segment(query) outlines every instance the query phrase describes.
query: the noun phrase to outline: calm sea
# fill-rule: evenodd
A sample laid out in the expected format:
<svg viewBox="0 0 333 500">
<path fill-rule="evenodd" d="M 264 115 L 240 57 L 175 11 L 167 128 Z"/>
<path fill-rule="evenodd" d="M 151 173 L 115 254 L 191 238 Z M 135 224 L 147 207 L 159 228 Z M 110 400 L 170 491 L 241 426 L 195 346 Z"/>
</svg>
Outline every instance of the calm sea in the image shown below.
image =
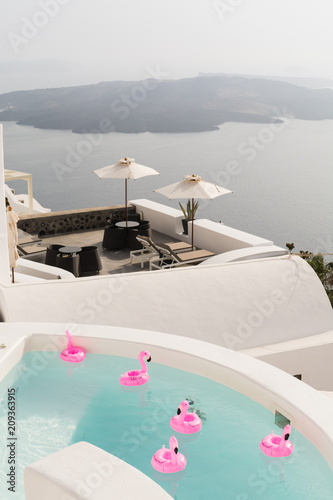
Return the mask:
<svg viewBox="0 0 333 500">
<path fill-rule="evenodd" d="M 115 179 L 99 180 L 92 170 L 114 163 L 125 156 L 134 158 L 139 163 L 152 167 L 160 172 L 160 176 L 145 177 L 135 181 L 129 181 L 129 199 L 146 198 L 178 208 L 178 201 L 170 201 L 152 190 L 180 180 L 187 174 L 199 174 L 206 180 L 228 188 L 234 192 L 207 202 L 202 200 L 196 217 L 212 219 L 272 240 L 283 247 L 286 242 L 294 242 L 297 249 L 333 254 L 333 121 L 305 121 L 288 119 L 283 125 L 228 123 L 213 132 L 174 134 L 135 134 L 79 135 L 66 131 L 41 130 L 12 123 L 4 123 L 5 168 L 33 173 L 34 197 L 44 206 L 56 210 L 60 210 L 119 204 L 124 202 L 124 181 Z M 17 193 L 26 192 L 25 182 L 11 183 Z"/>
</svg>

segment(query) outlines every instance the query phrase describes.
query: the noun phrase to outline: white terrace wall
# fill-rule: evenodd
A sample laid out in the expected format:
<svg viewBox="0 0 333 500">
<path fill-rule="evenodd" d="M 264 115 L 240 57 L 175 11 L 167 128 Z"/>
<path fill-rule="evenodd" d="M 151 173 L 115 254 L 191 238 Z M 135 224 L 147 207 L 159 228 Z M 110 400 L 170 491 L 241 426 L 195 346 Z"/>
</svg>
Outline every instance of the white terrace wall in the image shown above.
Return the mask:
<svg viewBox="0 0 333 500">
<path fill-rule="evenodd" d="M 238 230 L 228 226 L 211 221 L 207 219 L 202 219 L 200 220 L 194 221 L 194 242 L 196 247 L 204 248 L 217 254 L 244 248 L 263 246 L 272 246 L 273 242 L 269 240 Z M 188 231 L 191 235 L 191 230 L 192 222 L 188 223 Z"/>
<path fill-rule="evenodd" d="M 90 324 L 109 325 L 158 331 L 202 340 L 237 350 L 256 347 L 314 335 L 333 329 L 333 312 L 326 294 L 316 274 L 304 260 L 298 257 L 279 257 L 271 259 L 266 259 L 211 266 L 179 268 L 170 270 L 102 276 L 69 280 L 57 280 L 40 283 L 0 286 L 0 312 L 4 321 L 19 322 L 60 322 L 76 324 Z"/>
<path fill-rule="evenodd" d="M 301 376 L 302 381 L 320 391 L 328 391 L 333 392 L 333 330 L 321 334 L 301 339 L 290 340 L 286 342 L 244 350 L 243 353 L 261 360 L 274 366 L 292 375 Z"/>
<path fill-rule="evenodd" d="M 194 245 L 199 248 L 203 248 L 217 254 L 248 247 L 267 246 L 273 245 L 272 241 L 205 219 L 200 219 L 194 221 Z M 131 201 L 130 203 L 135 206 L 137 212 L 143 212 L 145 220 L 149 220 L 153 229 L 172 237 L 187 242 L 191 242 L 191 231 L 192 221 L 188 225 L 188 235 L 183 234 L 182 222 L 183 216 L 182 211 L 145 199 Z"/>
<path fill-rule="evenodd" d="M 130 201 L 130 204 L 134 205 L 137 213 L 142 212 L 143 214 L 144 220 L 150 221 L 151 228 L 162 233 L 172 237 L 178 237 L 183 233 L 182 222 L 183 216 L 182 211 L 162 204 L 145 199 L 139 199 L 137 200 Z M 185 238 L 187 238 L 185 234 Z"/>
</svg>

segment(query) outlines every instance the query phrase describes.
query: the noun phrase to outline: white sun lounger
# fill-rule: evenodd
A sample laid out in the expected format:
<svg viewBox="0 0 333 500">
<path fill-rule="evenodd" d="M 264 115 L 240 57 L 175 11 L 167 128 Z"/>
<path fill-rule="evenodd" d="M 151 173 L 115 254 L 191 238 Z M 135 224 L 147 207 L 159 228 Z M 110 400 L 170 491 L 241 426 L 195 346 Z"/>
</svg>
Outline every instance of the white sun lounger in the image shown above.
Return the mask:
<svg viewBox="0 0 333 500">
<path fill-rule="evenodd" d="M 158 269 L 167 269 L 177 267 L 182 265 L 191 264 L 195 264 L 203 261 L 209 258 L 214 256 L 214 253 L 203 249 L 199 250 L 193 250 L 179 253 L 175 253 L 169 245 L 165 244 L 159 244 L 158 248 L 160 253 L 160 257 L 155 260 L 150 260 L 149 265 L 149 270 Z"/>
<path fill-rule="evenodd" d="M 142 244 L 143 248 L 142 249 L 134 250 L 130 252 L 131 264 L 140 263 L 142 269 L 145 262 L 150 262 L 150 260 L 155 258 L 159 259 L 162 255 L 161 244 L 159 243 L 155 243 L 151 238 L 146 236 L 139 235 L 135 238 Z M 179 242 L 168 243 L 169 248 L 177 254 L 184 251 L 188 250 L 192 248 L 190 244 L 183 242 L 179 241 Z"/>
</svg>

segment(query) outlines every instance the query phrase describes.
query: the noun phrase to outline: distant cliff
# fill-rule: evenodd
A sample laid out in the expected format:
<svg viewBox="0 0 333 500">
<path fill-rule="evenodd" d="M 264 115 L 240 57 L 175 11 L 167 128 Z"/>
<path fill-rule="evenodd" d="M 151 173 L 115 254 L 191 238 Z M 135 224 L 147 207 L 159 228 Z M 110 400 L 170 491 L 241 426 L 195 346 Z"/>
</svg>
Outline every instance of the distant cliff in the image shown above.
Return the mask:
<svg viewBox="0 0 333 500">
<path fill-rule="evenodd" d="M 105 133 L 113 131 L 129 133 L 148 132 L 166 132 L 171 133 L 205 131 L 217 129 L 219 125 L 229 121 L 240 122 L 270 123 L 282 121 L 278 117 L 290 115 L 296 118 L 310 120 L 333 119 L 333 89 L 310 89 L 282 82 L 258 78 L 220 75 L 205 75 L 192 78 L 177 80 L 160 80 L 152 79 L 136 82 L 115 81 L 85 86 L 14 92 L 0 95 L 0 121 L 13 121 L 43 129 L 68 129 L 78 133 L 96 132 Z"/>
</svg>

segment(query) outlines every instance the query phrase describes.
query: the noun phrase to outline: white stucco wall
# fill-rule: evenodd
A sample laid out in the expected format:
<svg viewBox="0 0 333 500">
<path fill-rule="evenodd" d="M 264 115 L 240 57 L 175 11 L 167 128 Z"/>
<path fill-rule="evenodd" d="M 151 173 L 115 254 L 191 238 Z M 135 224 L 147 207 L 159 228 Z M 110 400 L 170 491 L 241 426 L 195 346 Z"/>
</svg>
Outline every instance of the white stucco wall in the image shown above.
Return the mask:
<svg viewBox="0 0 333 500">
<path fill-rule="evenodd" d="M 203 248 L 216 254 L 249 247 L 268 246 L 274 245 L 272 241 L 251 234 L 207 219 L 199 219 L 194 221 L 194 245 L 199 248 Z M 191 242 L 192 222 L 188 221 L 188 235 L 184 234 L 182 224 L 183 215 L 181 211 L 153 201 L 144 199 L 132 200 L 130 203 L 135 206 L 137 212 L 143 212 L 145 219 L 150 221 L 152 229 L 156 230 L 174 238 L 187 242 Z M 285 250 L 281 248 L 282 253 Z"/>
<path fill-rule="evenodd" d="M 0 208 L 0 283 L 10 283 L 9 261 L 8 244 L 7 233 L 6 210 L 5 204 L 2 202 L 5 198 L 4 179 L 4 161 L 3 138 L 3 126 L 4 125 L 0 124 L 0 201 L 1 199 Z"/>
<path fill-rule="evenodd" d="M 195 221 L 194 222 L 194 244 L 200 248 L 204 248 L 217 254 L 220 253 L 249 247 L 268 246 L 274 243 L 272 241 L 241 231 L 223 224 L 219 224 L 207 219 L 200 219 Z M 191 235 L 191 230 L 192 222 L 189 222 L 189 227 L 188 231 Z"/>
<path fill-rule="evenodd" d="M 128 202 L 136 207 L 136 213 L 142 212 L 144 216 L 144 219 L 150 221 L 151 228 L 174 238 L 176 234 L 179 234 L 183 232 L 182 223 L 183 216 L 182 211 L 150 200 L 142 199 L 139 199 Z"/>
<path fill-rule="evenodd" d="M 256 358 L 272 365 L 292 375 L 301 375 L 301 380 L 318 390 L 323 391 L 329 391 L 333 392 L 333 330 L 324 333 L 306 338 L 292 340 L 276 344 L 243 350 L 243 353 Z"/>
<path fill-rule="evenodd" d="M 290 253 L 280 247 L 273 245 L 267 246 L 263 245 L 263 246 L 252 247 L 248 247 L 235 250 L 228 251 L 221 254 L 218 254 L 202 262 L 197 266 L 202 266 L 219 264 L 239 261 L 250 260 L 281 256 Z"/>
<path fill-rule="evenodd" d="M 236 350 L 242 350 L 323 333 L 333 328 L 333 312 L 324 289 L 311 267 L 300 257 L 279 257 L 272 259 L 266 259 L 210 266 L 180 268 L 171 270 L 82 278 L 78 280 L 61 280 L 0 287 L 0 311 L 5 321 L 30 321 L 61 322 L 110 325 L 166 332 L 206 341 Z"/>
</svg>

